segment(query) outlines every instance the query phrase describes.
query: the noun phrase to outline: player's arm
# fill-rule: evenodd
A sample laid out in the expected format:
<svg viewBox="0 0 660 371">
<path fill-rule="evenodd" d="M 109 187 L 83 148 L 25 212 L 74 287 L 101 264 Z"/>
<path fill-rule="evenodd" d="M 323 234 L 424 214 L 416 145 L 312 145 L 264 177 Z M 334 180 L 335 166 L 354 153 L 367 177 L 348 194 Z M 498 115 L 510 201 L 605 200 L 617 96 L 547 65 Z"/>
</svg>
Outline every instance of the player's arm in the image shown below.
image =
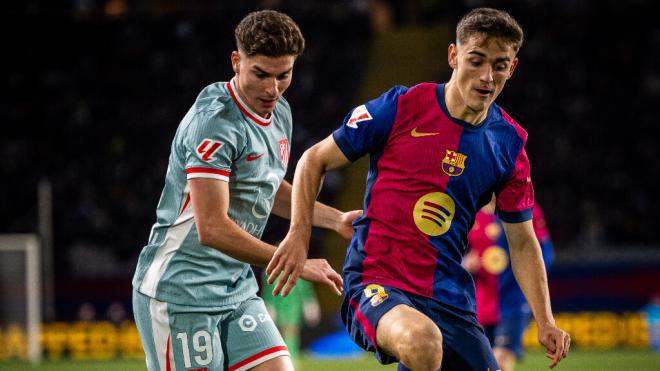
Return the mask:
<svg viewBox="0 0 660 371">
<path fill-rule="evenodd" d="M 539 243 L 534 232 L 532 221 L 528 220 L 520 223 L 509 223 L 503 222 L 504 229 L 507 237 L 510 249 L 510 256 L 513 272 L 519 285 L 525 296 L 539 328 L 539 342 L 547 348 L 546 355 L 552 359 L 550 368 L 555 367 L 566 355 L 570 346 L 570 335 L 557 327 L 551 309 L 547 277 Z"/>
<path fill-rule="evenodd" d="M 238 260 L 259 266 L 266 266 L 277 248 L 254 237 L 241 228 L 228 216 L 229 198 L 229 190 L 228 183 L 220 180 L 204 178 L 195 178 L 188 180 L 193 211 L 199 240 L 202 245 L 214 248 Z M 324 259 L 309 259 L 302 263 L 301 277 L 308 280 L 327 284 L 333 288 L 337 293 L 341 293 L 342 283 L 341 277 L 336 273 Z"/>
<path fill-rule="evenodd" d="M 276 248 L 254 237 L 241 228 L 228 216 L 229 196 L 228 182 L 214 179 L 197 178 L 188 180 L 194 216 L 200 243 L 218 250 L 232 257 L 247 263 L 259 266 L 265 266 L 272 256 Z"/>
<path fill-rule="evenodd" d="M 289 231 L 277 250 L 267 268 L 268 282 L 272 283 L 281 275 L 273 290 L 273 295 L 278 295 L 281 291 L 283 296 L 287 295 L 293 287 L 299 275 L 302 263 L 307 255 L 310 236 L 315 214 L 315 208 L 316 198 L 319 192 L 325 172 L 347 166 L 350 162 L 336 144 L 332 136 L 330 136 L 305 151 L 298 163 L 295 173 L 293 187 L 291 195 L 291 222 Z"/>
<path fill-rule="evenodd" d="M 315 201 L 313 211 L 312 226 L 333 230 L 346 239 L 350 239 L 353 231 L 352 226 L 352 221 L 362 215 L 362 210 L 355 210 L 347 212 L 342 212 L 339 210 L 317 201 Z M 292 185 L 286 181 L 283 181 L 278 190 L 275 196 L 274 205 L 272 210 L 273 214 L 287 219 L 291 219 L 292 196 Z"/>
</svg>

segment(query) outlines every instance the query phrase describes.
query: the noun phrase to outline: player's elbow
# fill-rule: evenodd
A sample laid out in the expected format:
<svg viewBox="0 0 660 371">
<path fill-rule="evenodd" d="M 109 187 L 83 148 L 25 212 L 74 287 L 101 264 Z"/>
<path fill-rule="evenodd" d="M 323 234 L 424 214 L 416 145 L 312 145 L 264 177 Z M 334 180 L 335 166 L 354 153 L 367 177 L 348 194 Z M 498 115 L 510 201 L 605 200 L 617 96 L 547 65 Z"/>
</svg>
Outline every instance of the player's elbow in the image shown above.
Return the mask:
<svg viewBox="0 0 660 371">
<path fill-rule="evenodd" d="M 212 246 L 214 243 L 214 239 L 211 232 L 204 228 L 197 227 L 198 235 L 199 244 L 207 246 Z"/>
<path fill-rule="evenodd" d="M 200 244 L 207 246 L 211 246 L 213 245 L 215 240 L 214 238 L 214 234 L 210 226 L 202 225 L 197 224 L 197 228 L 198 238 Z"/>
<path fill-rule="evenodd" d="M 323 174 L 328 171 L 328 164 L 324 161 L 321 149 L 319 142 L 306 150 L 300 158 L 299 162 L 304 168 L 309 169 L 313 169 Z"/>
<path fill-rule="evenodd" d="M 209 221 L 198 221 L 196 224 L 199 243 L 206 246 L 219 247 L 222 243 L 222 231 L 228 229 L 224 227 L 229 220 L 227 216 L 226 221 L 224 217 L 219 220 Z"/>
<path fill-rule="evenodd" d="M 299 161 L 307 164 L 310 163 L 314 163 L 318 161 L 318 144 L 316 144 L 304 151 Z"/>
</svg>

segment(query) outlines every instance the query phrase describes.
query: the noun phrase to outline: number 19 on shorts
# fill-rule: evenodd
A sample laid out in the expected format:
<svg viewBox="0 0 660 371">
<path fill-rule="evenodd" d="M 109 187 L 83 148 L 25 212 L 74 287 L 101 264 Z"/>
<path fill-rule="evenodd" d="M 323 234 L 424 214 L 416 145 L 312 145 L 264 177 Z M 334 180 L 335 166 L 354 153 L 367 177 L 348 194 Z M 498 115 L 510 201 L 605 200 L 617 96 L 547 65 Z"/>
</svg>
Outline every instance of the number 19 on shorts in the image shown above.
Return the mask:
<svg viewBox="0 0 660 371">
<path fill-rule="evenodd" d="M 197 365 L 206 366 L 212 362 L 213 358 L 211 335 L 207 331 L 201 330 L 194 333 L 192 337 L 192 348 L 195 354 L 194 356 L 194 360 Z M 189 343 L 189 338 L 187 333 L 181 332 L 182 333 L 177 333 L 176 338 L 180 341 L 183 354 L 184 366 L 188 368 L 192 367 Z"/>
</svg>

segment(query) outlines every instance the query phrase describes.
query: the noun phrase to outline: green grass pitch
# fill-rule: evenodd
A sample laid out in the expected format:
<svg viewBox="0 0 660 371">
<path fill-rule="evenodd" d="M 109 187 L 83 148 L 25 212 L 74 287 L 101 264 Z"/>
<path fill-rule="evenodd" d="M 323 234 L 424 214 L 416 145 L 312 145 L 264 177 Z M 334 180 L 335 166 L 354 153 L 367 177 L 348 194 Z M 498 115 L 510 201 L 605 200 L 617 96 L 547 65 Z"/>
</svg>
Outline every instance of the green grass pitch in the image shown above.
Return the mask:
<svg viewBox="0 0 660 371">
<path fill-rule="evenodd" d="M 660 371 L 660 354 L 647 350 L 625 350 L 595 351 L 577 350 L 573 349 L 569 355 L 555 370 L 562 371 Z M 146 370 L 144 363 L 139 361 L 111 361 L 103 362 L 83 361 L 79 362 L 69 361 L 46 362 L 39 366 L 31 366 L 25 363 L 13 362 L 0 363 L 0 371 L 27 371 L 32 370 L 55 371 L 131 371 Z M 373 357 L 367 355 L 363 358 L 347 360 L 323 360 L 307 358 L 303 358 L 296 369 L 300 371 L 375 371 L 396 370 L 396 365 L 380 366 Z M 525 371 L 548 370 L 548 361 L 540 351 L 528 351 L 526 357 L 516 366 L 516 371 Z"/>
</svg>

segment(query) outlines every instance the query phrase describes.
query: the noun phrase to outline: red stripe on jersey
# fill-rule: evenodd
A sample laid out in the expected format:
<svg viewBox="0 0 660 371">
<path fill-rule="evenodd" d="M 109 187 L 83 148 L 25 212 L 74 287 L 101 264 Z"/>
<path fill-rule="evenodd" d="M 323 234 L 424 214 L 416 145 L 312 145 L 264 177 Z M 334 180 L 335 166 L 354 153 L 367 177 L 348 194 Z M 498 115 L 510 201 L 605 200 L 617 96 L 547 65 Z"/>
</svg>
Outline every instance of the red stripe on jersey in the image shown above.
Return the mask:
<svg viewBox="0 0 660 371">
<path fill-rule="evenodd" d="M 168 335 L 167 345 L 166 354 L 166 371 L 171 371 L 170 354 L 170 336 Z"/>
<path fill-rule="evenodd" d="M 511 176 L 507 181 L 502 191 L 497 196 L 497 206 L 499 210 L 511 213 L 527 210 L 532 208 L 534 204 L 534 192 L 530 174 L 530 164 L 524 147 L 522 147 L 516 158 L 513 172 Z"/>
<path fill-rule="evenodd" d="M 232 87 L 230 82 L 229 81 L 226 85 L 226 86 L 236 104 L 243 114 L 245 115 L 252 120 L 252 121 L 261 126 L 269 126 L 272 121 L 273 120 L 269 120 L 268 122 L 263 122 L 263 120 L 260 120 L 253 115 L 242 105 Z"/>
<path fill-rule="evenodd" d="M 184 212 L 188 205 L 190 201 L 190 194 L 187 194 L 187 196 L 183 205 L 180 211 L 179 216 Z"/>
<path fill-rule="evenodd" d="M 258 359 L 273 353 L 280 351 L 285 351 L 289 349 L 285 346 L 279 346 L 270 348 L 254 355 L 249 357 L 242 361 L 234 365 L 229 367 L 228 371 L 233 371 L 241 367 Z"/>
<path fill-rule="evenodd" d="M 185 169 L 186 173 L 186 174 L 199 173 L 205 173 L 221 175 L 225 176 L 229 176 L 231 172 L 216 169 L 199 167 L 193 167 Z"/>
<path fill-rule="evenodd" d="M 450 120 L 443 112 L 437 100 L 435 84 L 422 84 L 409 90 L 407 94 L 399 98 L 396 117 L 389 137 L 377 166 L 377 177 L 371 191 L 371 200 L 366 213 L 372 218 L 364 248 L 366 256 L 362 263 L 362 284 L 376 283 L 397 288 L 428 297 L 433 297 L 434 276 L 437 268 L 438 250 L 430 243 L 430 237 L 419 229 L 415 223 L 414 216 L 415 205 L 420 198 L 430 193 L 447 191 L 447 186 L 451 177 L 441 170 L 441 166 L 447 150 L 457 151 L 463 130 L 462 126 Z M 430 200 L 425 205 L 425 211 L 433 214 L 440 218 L 446 217 L 428 208 L 443 209 Z M 426 133 L 442 133 L 438 135 L 420 137 L 412 134 L 413 130 Z"/>
<path fill-rule="evenodd" d="M 360 311 L 359 304 L 355 301 L 353 299 L 349 299 L 349 303 L 355 311 L 355 317 L 362 327 L 363 327 L 364 331 L 375 347 L 377 346 L 376 337 L 376 332 L 374 328 L 364 314 Z"/>
<path fill-rule="evenodd" d="M 549 238 L 550 234 L 546 224 L 546 221 L 542 210 L 539 205 L 535 202 L 533 210 L 533 224 L 535 233 L 539 242 L 541 242 Z"/>
<path fill-rule="evenodd" d="M 489 249 L 497 246 L 498 239 L 501 235 L 502 231 L 494 215 L 480 211 L 476 216 L 474 224 L 468 235 L 468 242 L 470 250 L 479 258 L 480 266 L 476 272 L 472 273 L 475 285 L 476 295 L 477 319 L 482 325 L 494 325 L 498 323 L 500 319 L 500 303 L 499 274 L 490 271 L 486 268 L 487 264 L 484 260 L 484 253 Z"/>
<path fill-rule="evenodd" d="M 523 141 L 523 145 L 517 156 L 513 173 L 507 182 L 504 191 L 497 195 L 497 203 L 498 209 L 507 212 L 516 212 L 532 208 L 534 204 L 534 196 L 533 187 L 530 175 L 530 167 L 528 158 L 524 146 L 528 138 L 528 134 L 507 112 L 500 108 L 500 111 L 504 119 L 512 126 Z"/>
</svg>

